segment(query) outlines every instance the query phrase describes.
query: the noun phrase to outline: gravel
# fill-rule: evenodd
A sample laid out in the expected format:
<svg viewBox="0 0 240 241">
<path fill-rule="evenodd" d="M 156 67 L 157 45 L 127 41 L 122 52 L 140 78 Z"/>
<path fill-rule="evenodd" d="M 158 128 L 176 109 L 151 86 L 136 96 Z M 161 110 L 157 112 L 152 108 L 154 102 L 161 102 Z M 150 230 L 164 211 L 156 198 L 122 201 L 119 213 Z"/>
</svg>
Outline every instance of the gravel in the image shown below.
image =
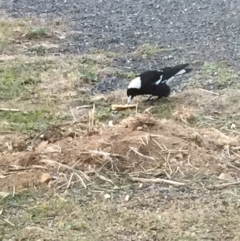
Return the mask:
<svg viewBox="0 0 240 241">
<path fill-rule="evenodd" d="M 211 61 L 218 62 L 223 60 L 230 64 L 233 69 L 240 70 L 240 43 L 239 39 L 240 33 L 240 0 L 226 1 L 228 0 L 190 0 L 164 0 L 160 1 L 154 0 L 138 0 L 133 1 L 127 0 L 113 0 L 109 1 L 103 0 L 57 0 L 53 1 L 45 0 L 16 0 L 7 8 L 11 16 L 18 17 L 35 16 L 50 19 L 61 17 L 69 19 L 71 30 L 67 38 L 62 43 L 59 51 L 63 53 L 83 53 L 93 49 L 98 49 L 114 51 L 123 54 L 122 57 L 115 60 L 114 64 L 123 70 L 133 71 L 137 73 L 148 68 L 159 68 L 159 66 L 165 66 L 178 63 L 198 61 Z M 175 48 L 175 51 L 171 52 L 162 53 L 151 58 L 143 58 L 135 56 L 131 54 L 138 46 L 145 43 L 157 44 L 167 48 Z M 114 89 L 114 84 L 117 80 L 109 77 L 103 80 L 105 84 L 103 92 L 107 89 Z M 106 86 L 107 79 L 109 79 L 109 86 Z M 124 84 L 121 88 L 126 88 Z"/>
</svg>

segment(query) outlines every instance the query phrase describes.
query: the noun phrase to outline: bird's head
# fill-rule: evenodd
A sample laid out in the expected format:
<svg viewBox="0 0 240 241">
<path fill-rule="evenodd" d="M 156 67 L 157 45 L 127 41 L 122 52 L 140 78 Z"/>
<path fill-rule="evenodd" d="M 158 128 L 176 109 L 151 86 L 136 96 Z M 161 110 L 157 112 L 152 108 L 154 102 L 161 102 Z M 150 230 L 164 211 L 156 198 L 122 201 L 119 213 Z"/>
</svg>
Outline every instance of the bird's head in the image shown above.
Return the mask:
<svg viewBox="0 0 240 241">
<path fill-rule="evenodd" d="M 131 101 L 134 97 L 134 96 L 138 95 L 141 88 L 141 81 L 140 77 L 138 77 L 134 79 L 129 83 L 127 91 L 128 103 L 129 105 Z"/>
<path fill-rule="evenodd" d="M 131 104 L 130 103 L 134 97 L 135 96 L 135 92 L 138 90 L 130 88 L 128 89 L 127 90 L 127 95 L 128 99 L 127 100 L 127 104 Z"/>
</svg>

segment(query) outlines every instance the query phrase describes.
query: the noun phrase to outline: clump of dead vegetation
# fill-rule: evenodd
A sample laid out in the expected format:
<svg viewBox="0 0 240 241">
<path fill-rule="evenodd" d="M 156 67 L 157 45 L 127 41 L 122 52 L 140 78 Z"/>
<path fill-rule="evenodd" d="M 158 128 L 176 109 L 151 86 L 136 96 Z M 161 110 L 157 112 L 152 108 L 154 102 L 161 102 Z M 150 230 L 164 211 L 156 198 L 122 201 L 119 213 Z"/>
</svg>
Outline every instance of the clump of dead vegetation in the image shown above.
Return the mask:
<svg viewBox="0 0 240 241">
<path fill-rule="evenodd" d="M 28 173 L 28 179 L 30 170 L 34 170 L 33 178 L 39 183 L 48 183 L 49 187 L 62 188 L 67 188 L 79 183 L 86 188 L 91 182 L 92 178 L 97 176 L 102 180 L 115 185 L 113 180 L 110 178 L 112 174 L 117 175 L 127 174 L 132 181 L 149 182 L 163 182 L 175 185 L 183 185 L 187 184 L 174 178 L 184 175 L 190 171 L 220 173 L 229 167 L 234 168 L 238 168 L 238 161 L 240 147 L 239 137 L 235 135 L 228 136 L 215 129 L 197 129 L 180 125 L 174 121 L 165 119 L 159 120 L 148 114 L 137 114 L 123 120 L 117 125 L 94 128 L 94 110 L 90 110 L 87 118 L 89 118 L 89 126 L 88 130 L 75 136 L 71 134 L 63 135 L 53 138 L 47 138 L 50 130 L 52 134 L 61 132 L 61 128 L 53 129 L 49 129 L 39 134 L 29 145 L 35 145 L 34 149 L 11 154 L 7 152 L 3 153 L 1 157 L 3 166 L 5 166 L 2 176 L 3 183 L 9 183 L 10 173 Z M 159 175 L 166 178 L 157 178 Z M 41 141 L 35 142 L 39 137 Z"/>
</svg>

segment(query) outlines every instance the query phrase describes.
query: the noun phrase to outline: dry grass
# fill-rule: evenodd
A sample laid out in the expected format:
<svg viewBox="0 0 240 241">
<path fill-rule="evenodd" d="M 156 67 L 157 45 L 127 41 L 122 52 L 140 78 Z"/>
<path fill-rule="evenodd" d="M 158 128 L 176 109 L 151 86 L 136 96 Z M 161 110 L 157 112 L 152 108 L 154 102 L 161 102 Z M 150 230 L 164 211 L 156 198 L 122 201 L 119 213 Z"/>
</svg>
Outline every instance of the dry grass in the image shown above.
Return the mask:
<svg viewBox="0 0 240 241">
<path fill-rule="evenodd" d="M 127 102 L 126 93 L 126 91 L 122 90 L 114 90 L 116 91 L 112 91 L 109 95 L 108 93 L 107 98 L 108 103 L 124 104 L 128 103 Z"/>
<path fill-rule="evenodd" d="M 161 170 L 170 181 L 174 177 L 180 175 L 188 175 L 189 173 L 197 171 L 203 173 L 207 171 L 208 173 L 217 174 L 221 169 L 223 173 L 228 164 L 235 166 L 235 160 L 240 156 L 239 137 L 235 135 L 228 136 L 215 129 L 203 129 L 198 130 L 188 127 L 183 127 L 172 121 L 164 120 L 160 121 L 146 114 L 140 115 L 126 119 L 112 127 L 103 127 L 101 130 L 94 125 L 94 109 L 91 109 L 88 116 L 89 120 L 87 132 L 83 131 L 77 134 L 74 139 L 68 135 L 65 139 L 62 134 L 64 130 L 59 128 L 58 138 L 53 128 L 51 137 L 48 132 L 40 133 L 37 137 L 39 140 L 37 145 L 36 136 L 33 142 L 29 143 L 28 150 L 35 148 L 30 152 L 9 155 L 9 152 L 2 156 L 2 163 L 15 167 L 12 170 L 23 172 L 42 167 L 42 173 L 38 172 L 38 181 L 34 174 L 35 185 L 41 180 L 41 176 L 48 170 L 50 175 L 49 185 L 58 189 L 63 187 L 67 188 L 72 187 L 80 182 L 85 188 L 92 182 L 87 173 L 115 173 L 115 175 L 122 173 L 129 174 L 130 176 L 141 177 L 152 176 L 151 171 Z M 7 182 L 10 189 L 12 188 L 7 169 L 5 169 L 5 175 L 1 187 L 7 189 Z M 57 170 L 60 179 L 52 178 L 52 173 Z M 53 138 L 54 132 L 56 137 L 54 143 L 49 143 Z M 41 141 L 41 139 L 46 139 L 47 135 L 50 141 Z M 97 130 L 96 134 L 88 135 Z M 24 185 L 19 180 L 17 184 Z M 25 180 L 29 183 L 29 177 Z M 66 165 L 64 160 L 68 160 Z"/>
<path fill-rule="evenodd" d="M 0 18 L 0 29 L 2 34 L 0 34 L 0 52 L 3 54 L 23 54 L 27 52 L 31 52 L 34 54 L 42 54 L 47 53 L 48 48 L 54 48 L 58 47 L 57 42 L 65 37 L 65 33 L 63 31 L 66 25 L 62 19 L 60 23 L 58 20 L 51 22 L 46 22 L 39 19 L 23 19 L 17 20 L 10 18 L 5 15 L 5 17 Z M 44 40 L 44 43 L 41 41 Z"/>
<path fill-rule="evenodd" d="M 178 108 L 177 106 L 177 110 L 173 113 L 173 118 L 174 116 L 177 120 L 184 121 L 182 122 L 187 123 L 188 120 L 192 118 L 196 115 L 195 112 L 194 108 L 192 107 L 179 106 Z"/>
<path fill-rule="evenodd" d="M 155 44 L 155 45 L 147 43 L 144 44 L 139 46 L 138 46 L 135 52 L 136 55 L 139 55 L 143 57 L 144 58 L 148 58 L 161 53 L 164 52 L 170 52 L 175 50 L 175 48 L 165 48 L 161 46 Z"/>
</svg>

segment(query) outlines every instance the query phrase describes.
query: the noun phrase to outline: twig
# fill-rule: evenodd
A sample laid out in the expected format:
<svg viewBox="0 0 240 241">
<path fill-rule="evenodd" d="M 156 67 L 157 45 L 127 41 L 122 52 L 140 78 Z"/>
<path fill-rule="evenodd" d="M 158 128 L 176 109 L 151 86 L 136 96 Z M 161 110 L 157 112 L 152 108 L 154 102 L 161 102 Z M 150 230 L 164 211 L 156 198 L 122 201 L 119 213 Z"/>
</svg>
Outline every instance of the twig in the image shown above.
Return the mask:
<svg viewBox="0 0 240 241">
<path fill-rule="evenodd" d="M 233 168 L 239 171 L 240 171 L 240 168 L 239 168 L 232 164 L 228 162 L 227 165 L 228 166 Z"/>
<path fill-rule="evenodd" d="M 137 115 L 138 111 L 138 102 L 136 105 L 136 109 L 135 110 Z"/>
<path fill-rule="evenodd" d="M 224 130 L 232 133 L 236 133 L 236 134 L 240 135 L 240 132 L 234 130 L 224 129 Z"/>
<path fill-rule="evenodd" d="M 131 172 L 130 175 L 134 175 L 142 173 L 148 173 L 157 169 L 158 168 L 160 167 L 157 166 L 153 168 L 152 168 L 142 171 Z M 152 174 L 153 174 L 153 173 L 152 172 Z"/>
<path fill-rule="evenodd" d="M 211 94 L 219 96 L 219 94 L 212 91 L 207 90 L 205 89 L 199 88 L 199 90 L 202 90 L 200 91 L 211 93 Z"/>
<path fill-rule="evenodd" d="M 80 152 L 83 154 L 96 154 L 104 156 L 120 157 L 124 157 L 125 159 L 125 157 L 119 154 L 115 154 L 107 152 L 94 150 L 90 150 L 87 152 Z"/>
<path fill-rule="evenodd" d="M 13 189 L 12 197 L 15 197 L 16 189 L 15 185 L 14 184 Z"/>
<path fill-rule="evenodd" d="M 7 219 L 4 219 L 4 221 L 10 225 L 10 226 L 15 227 L 15 225 Z"/>
<path fill-rule="evenodd" d="M 131 178 L 133 182 L 134 181 L 145 183 L 151 182 L 152 183 L 167 183 L 173 185 L 180 186 L 187 185 L 184 183 L 175 181 L 163 179 L 158 178 L 154 179 L 141 178 L 133 177 Z"/>
<path fill-rule="evenodd" d="M 5 108 L 0 108 L 0 111 L 13 112 L 19 112 L 28 113 L 24 111 L 22 111 L 19 109 Z"/>
<path fill-rule="evenodd" d="M 11 131 L 0 131 L 0 134 L 5 134 L 3 135 L 10 134 L 15 134 L 17 132 Z"/>
<path fill-rule="evenodd" d="M 9 168 L 9 172 L 10 171 L 9 173 L 15 172 L 20 171 L 35 169 L 42 169 L 47 170 L 47 168 L 39 165 L 33 165 L 29 167 L 25 167 L 14 165 L 9 165 L 13 168 Z"/>
<path fill-rule="evenodd" d="M 111 180 L 107 178 L 102 175 L 101 175 L 98 173 L 96 173 L 96 176 L 100 179 L 106 182 L 111 183 L 114 187 L 115 185 L 112 180 Z"/>
<path fill-rule="evenodd" d="M 93 104 L 93 106 L 92 111 L 91 109 L 88 113 L 89 117 L 89 121 L 88 119 L 89 122 L 88 124 L 89 126 L 89 131 L 91 131 L 94 125 L 95 113 L 95 104 Z"/>
<path fill-rule="evenodd" d="M 214 188 L 212 189 L 216 188 L 220 188 L 219 189 L 225 188 L 231 186 L 240 184 L 240 181 L 235 181 L 237 182 L 226 183 L 218 185 L 213 186 L 211 189 Z"/>
<path fill-rule="evenodd" d="M 156 159 L 152 157 L 144 155 L 137 150 L 135 150 L 137 149 L 133 147 L 129 147 L 129 149 L 136 153 L 138 155 L 145 158 L 155 161 Z"/>
<path fill-rule="evenodd" d="M 77 172 L 75 172 L 73 173 L 77 176 L 84 187 L 86 190 L 87 187 L 85 183 L 81 177 Z M 85 175 L 86 175 L 86 174 L 85 173 Z"/>
<path fill-rule="evenodd" d="M 76 119 L 71 123 L 68 125 L 71 126 L 78 122 L 86 116 L 86 114 L 85 114 L 80 117 Z"/>
<path fill-rule="evenodd" d="M 146 113 L 151 114 L 150 111 L 153 107 L 152 105 L 151 107 L 149 107 L 143 111 L 144 115 Z"/>
<path fill-rule="evenodd" d="M 44 130 L 38 134 L 32 139 L 31 144 L 31 146 L 34 150 L 35 146 L 35 142 L 37 138 L 38 138 L 49 130 L 50 130 L 49 126 L 48 128 Z"/>
<path fill-rule="evenodd" d="M 81 106 L 79 106 L 75 109 L 89 108 L 93 106 L 91 105 L 85 105 Z"/>
<path fill-rule="evenodd" d="M 208 119 L 214 121 L 214 118 L 210 116 L 204 116 L 206 115 L 202 116 L 206 119 Z"/>
<path fill-rule="evenodd" d="M 200 169 L 195 167 L 190 163 L 190 155 L 188 155 L 188 157 L 187 162 L 188 160 L 188 165 L 196 170 Z"/>
<path fill-rule="evenodd" d="M 70 106 L 70 111 L 74 120 L 75 122 L 77 118 L 75 116 L 71 107 Z"/>
<path fill-rule="evenodd" d="M 170 170 L 170 174 L 171 176 L 173 172 L 170 164 L 169 161 L 170 156 L 171 152 L 169 151 L 168 150 L 168 154 L 167 158 L 164 157 L 161 152 L 164 151 L 161 145 L 154 139 L 152 139 L 157 146 L 163 151 L 159 152 L 160 156 L 164 159 Z"/>
<path fill-rule="evenodd" d="M 136 109 L 136 113 L 137 113 L 137 109 L 138 105 L 136 104 L 130 105 L 126 104 L 128 105 L 114 105 L 114 103 L 111 107 L 111 110 L 122 111 L 128 109 L 134 109 L 135 108 Z"/>
<path fill-rule="evenodd" d="M 68 182 L 67 189 L 70 187 L 72 180 L 74 174 L 72 172 Z"/>
<path fill-rule="evenodd" d="M 56 164 L 60 167 L 58 168 L 63 167 L 76 173 L 78 172 L 82 174 L 86 180 L 90 181 L 90 178 L 83 172 L 79 170 L 77 170 L 71 167 L 66 165 L 53 160 L 45 159 L 41 160 L 41 162 L 47 163 L 51 163 Z"/>
</svg>

